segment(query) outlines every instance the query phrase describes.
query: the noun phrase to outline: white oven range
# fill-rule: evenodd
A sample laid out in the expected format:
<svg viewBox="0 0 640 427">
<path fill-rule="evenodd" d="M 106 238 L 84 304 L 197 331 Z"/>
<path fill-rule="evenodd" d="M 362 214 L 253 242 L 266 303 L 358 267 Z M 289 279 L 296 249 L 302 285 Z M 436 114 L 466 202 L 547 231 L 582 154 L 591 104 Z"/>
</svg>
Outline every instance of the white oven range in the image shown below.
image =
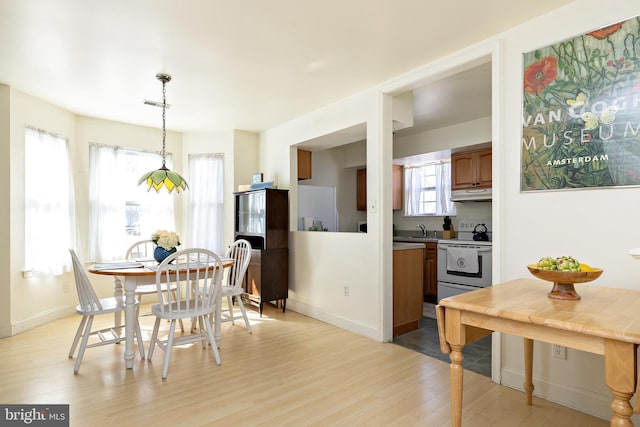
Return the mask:
<svg viewBox="0 0 640 427">
<path fill-rule="evenodd" d="M 438 241 L 437 274 L 437 303 L 443 298 L 486 287 L 492 285 L 492 241 L 478 241 L 472 240 L 471 234 L 459 233 L 459 239 Z"/>
</svg>

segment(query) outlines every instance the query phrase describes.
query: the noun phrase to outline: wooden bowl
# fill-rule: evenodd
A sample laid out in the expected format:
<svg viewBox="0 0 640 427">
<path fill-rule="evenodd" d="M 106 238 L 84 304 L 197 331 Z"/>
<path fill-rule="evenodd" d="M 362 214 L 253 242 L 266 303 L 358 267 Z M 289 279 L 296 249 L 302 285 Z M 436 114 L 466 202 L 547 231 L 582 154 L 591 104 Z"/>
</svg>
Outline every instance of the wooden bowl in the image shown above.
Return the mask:
<svg viewBox="0 0 640 427">
<path fill-rule="evenodd" d="M 552 290 L 546 295 L 550 298 L 566 300 L 578 300 L 581 298 L 574 288 L 574 283 L 582 283 L 589 282 L 597 278 L 602 274 L 603 270 L 598 268 L 593 268 L 589 271 L 581 271 L 577 272 L 569 271 L 561 271 L 545 270 L 538 268 L 536 264 L 526 266 L 530 272 L 536 277 L 542 280 L 554 282 Z"/>
</svg>

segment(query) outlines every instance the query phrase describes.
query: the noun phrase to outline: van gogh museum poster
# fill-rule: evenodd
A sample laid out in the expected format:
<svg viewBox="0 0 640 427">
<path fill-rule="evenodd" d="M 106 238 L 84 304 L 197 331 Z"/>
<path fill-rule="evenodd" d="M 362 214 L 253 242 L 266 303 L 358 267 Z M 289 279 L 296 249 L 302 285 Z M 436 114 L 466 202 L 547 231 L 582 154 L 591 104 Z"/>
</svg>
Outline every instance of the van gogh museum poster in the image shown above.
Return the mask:
<svg viewBox="0 0 640 427">
<path fill-rule="evenodd" d="M 523 55 L 524 84 L 523 93 L 523 127 L 521 153 L 521 191 L 556 190 L 640 185 L 640 17 L 634 17 Z"/>
</svg>

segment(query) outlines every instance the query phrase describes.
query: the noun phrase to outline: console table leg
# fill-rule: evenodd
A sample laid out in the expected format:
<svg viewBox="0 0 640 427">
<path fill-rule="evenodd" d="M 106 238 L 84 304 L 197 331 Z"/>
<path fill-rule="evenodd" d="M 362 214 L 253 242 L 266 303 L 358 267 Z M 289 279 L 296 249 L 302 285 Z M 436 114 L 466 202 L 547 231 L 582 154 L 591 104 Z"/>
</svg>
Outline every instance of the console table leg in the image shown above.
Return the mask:
<svg viewBox="0 0 640 427">
<path fill-rule="evenodd" d="M 636 357 L 637 345 L 613 340 L 605 340 L 605 382 L 610 389 L 613 395 L 613 399 L 610 405 L 613 415 L 610 420 L 610 425 L 617 427 L 631 427 L 634 423 L 629 419 L 633 414 L 633 409 L 630 403 L 631 397 L 635 391 L 637 378 Z"/>
<path fill-rule="evenodd" d="M 451 362 L 450 367 L 450 382 L 451 404 L 451 423 L 452 427 L 461 427 L 462 421 L 462 403 L 463 381 L 463 370 L 462 362 L 464 358 L 462 351 L 463 345 L 453 345 L 452 343 L 450 357 Z"/>
<path fill-rule="evenodd" d="M 526 396 L 526 401 L 527 405 L 532 406 L 532 394 L 534 387 L 532 380 L 533 354 L 533 339 L 524 338 L 524 352 L 525 374 L 525 381 L 523 385 Z"/>
</svg>

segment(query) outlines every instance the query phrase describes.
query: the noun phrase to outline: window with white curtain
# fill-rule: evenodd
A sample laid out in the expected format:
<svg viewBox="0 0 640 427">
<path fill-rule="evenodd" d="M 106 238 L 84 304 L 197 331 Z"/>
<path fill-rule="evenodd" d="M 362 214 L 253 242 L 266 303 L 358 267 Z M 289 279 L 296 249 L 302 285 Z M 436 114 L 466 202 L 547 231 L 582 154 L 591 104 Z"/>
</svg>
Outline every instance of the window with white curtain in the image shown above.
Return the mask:
<svg viewBox="0 0 640 427">
<path fill-rule="evenodd" d="M 75 248 L 75 212 L 73 174 L 69 152 L 68 141 L 64 138 L 46 131 L 27 127 L 25 134 L 25 268 L 49 274 L 58 275 L 71 270 L 71 260 L 68 249 Z"/>
<path fill-rule="evenodd" d="M 413 166 L 405 166 L 404 172 L 405 182 L 405 216 L 426 216 L 431 215 L 436 216 L 455 215 L 456 211 L 454 203 L 450 201 L 451 195 L 451 164 L 450 159 Z"/>
<path fill-rule="evenodd" d="M 122 259 L 128 247 L 136 241 L 150 239 L 152 233 L 159 229 L 176 231 L 173 194 L 163 191 L 157 193 L 153 189 L 148 192 L 146 184 L 138 185 L 139 178 L 146 172 L 156 169 L 161 165 L 162 159 L 161 154 L 126 148 L 94 144 L 90 144 L 89 155 L 89 259 L 96 261 Z M 167 167 L 171 168 L 171 155 L 167 154 L 166 159 Z"/>
<path fill-rule="evenodd" d="M 189 184 L 185 239 L 190 247 L 199 247 L 209 249 L 219 254 L 224 254 L 224 154 L 190 154 L 189 159 Z"/>
</svg>

